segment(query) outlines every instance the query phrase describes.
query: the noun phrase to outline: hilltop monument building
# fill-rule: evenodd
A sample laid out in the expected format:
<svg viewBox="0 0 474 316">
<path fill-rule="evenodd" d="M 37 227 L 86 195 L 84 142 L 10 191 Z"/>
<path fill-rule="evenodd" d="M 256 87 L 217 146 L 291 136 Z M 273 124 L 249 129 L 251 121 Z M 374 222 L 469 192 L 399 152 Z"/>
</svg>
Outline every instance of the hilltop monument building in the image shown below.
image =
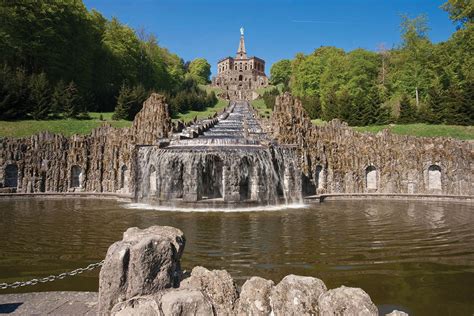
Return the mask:
<svg viewBox="0 0 474 316">
<path fill-rule="evenodd" d="M 235 58 L 229 56 L 218 61 L 217 68 L 217 76 L 213 78 L 212 84 L 224 90 L 222 97 L 233 100 L 250 100 L 255 99 L 257 95 L 254 90 L 268 85 L 268 79 L 265 74 L 265 61 L 262 59 L 254 56 L 248 57 L 245 46 L 244 34 L 244 30 L 242 27 L 240 30 L 241 35 L 238 49 Z"/>
</svg>

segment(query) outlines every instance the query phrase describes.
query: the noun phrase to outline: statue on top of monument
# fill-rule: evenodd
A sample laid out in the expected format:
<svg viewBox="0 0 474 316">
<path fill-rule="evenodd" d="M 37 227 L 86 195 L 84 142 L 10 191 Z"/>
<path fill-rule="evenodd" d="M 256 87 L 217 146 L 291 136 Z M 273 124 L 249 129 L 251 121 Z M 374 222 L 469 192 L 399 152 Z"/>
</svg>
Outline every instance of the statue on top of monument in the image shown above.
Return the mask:
<svg viewBox="0 0 474 316">
<path fill-rule="evenodd" d="M 241 26 L 240 31 L 240 32 L 243 37 L 244 33 L 244 28 L 242 27 Z"/>
</svg>

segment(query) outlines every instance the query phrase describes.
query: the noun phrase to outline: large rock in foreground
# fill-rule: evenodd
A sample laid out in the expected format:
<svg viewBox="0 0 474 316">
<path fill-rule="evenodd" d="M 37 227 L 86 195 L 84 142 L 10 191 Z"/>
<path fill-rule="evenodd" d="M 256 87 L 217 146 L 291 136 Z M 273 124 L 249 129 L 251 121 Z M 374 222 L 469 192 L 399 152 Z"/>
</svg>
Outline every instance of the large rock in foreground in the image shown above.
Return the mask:
<svg viewBox="0 0 474 316">
<path fill-rule="evenodd" d="M 198 266 L 193 269 L 189 278 L 184 279 L 181 283 L 181 288 L 196 290 L 203 292 L 210 300 L 218 316 L 219 315 L 232 315 L 238 296 L 237 289 L 233 280 L 229 273 L 224 270 L 213 270 L 211 271 L 205 268 Z"/>
<path fill-rule="evenodd" d="M 269 315 L 272 310 L 270 303 L 270 298 L 271 292 L 274 287 L 274 281 L 268 280 L 258 277 L 253 277 L 246 281 L 242 287 L 239 300 L 237 306 L 236 314 L 240 316 L 249 315 Z"/>
<path fill-rule="evenodd" d="M 283 315 L 319 315 L 318 298 L 327 291 L 327 288 L 323 281 L 316 278 L 310 277 L 292 275 L 288 275 L 282 279 L 280 283 L 273 289 L 271 296 L 271 304 L 273 312 L 276 316 Z"/>
<path fill-rule="evenodd" d="M 194 268 L 188 277 L 184 279 L 180 268 L 180 259 L 184 249 L 185 241 L 183 233 L 177 228 L 154 226 L 147 229 L 130 228 L 124 233 L 123 240 L 115 243 L 109 248 L 105 261 L 100 273 L 99 296 L 99 315 L 152 315 L 169 316 L 192 315 L 251 315 L 255 316 L 276 315 L 339 315 L 378 315 L 378 310 L 366 292 L 358 288 L 339 287 L 328 291 L 323 281 L 313 277 L 290 275 L 286 276 L 275 286 L 273 281 L 254 276 L 243 285 L 240 295 L 230 274 L 224 270 L 209 270 L 199 266 Z M 403 313 L 394 311 L 398 316 Z"/>
<path fill-rule="evenodd" d="M 124 233 L 123 240 L 115 243 L 109 247 L 104 264 L 100 272 L 99 287 L 99 314 L 107 313 L 116 304 L 136 296 L 156 293 L 164 289 L 178 286 L 181 277 L 180 258 L 184 249 L 185 241 L 183 232 L 178 229 L 171 227 L 152 226 L 146 229 L 130 228 Z"/>
<path fill-rule="evenodd" d="M 369 295 L 366 292 L 359 288 L 354 288 L 342 286 L 338 288 L 330 290 L 320 296 L 318 300 L 318 303 L 321 315 L 335 315 L 348 316 L 355 315 L 378 316 L 378 309 L 371 300 Z"/>
</svg>

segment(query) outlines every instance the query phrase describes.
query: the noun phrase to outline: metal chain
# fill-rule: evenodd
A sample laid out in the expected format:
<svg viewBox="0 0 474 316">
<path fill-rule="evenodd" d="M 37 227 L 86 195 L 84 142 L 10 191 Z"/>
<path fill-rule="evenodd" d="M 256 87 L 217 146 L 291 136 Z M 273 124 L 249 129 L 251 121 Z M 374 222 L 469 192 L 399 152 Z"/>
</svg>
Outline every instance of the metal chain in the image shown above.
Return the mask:
<svg viewBox="0 0 474 316">
<path fill-rule="evenodd" d="M 39 283 L 43 283 L 50 282 L 63 279 L 66 277 L 73 276 L 80 274 L 86 271 L 91 271 L 103 265 L 104 260 L 96 263 L 90 264 L 84 268 L 80 268 L 73 270 L 69 272 L 62 273 L 58 275 L 50 275 L 50 276 L 38 279 L 32 279 L 28 281 L 19 281 L 12 283 L 0 283 L 0 290 L 2 290 L 10 288 L 14 289 L 20 287 L 35 285 Z"/>
</svg>

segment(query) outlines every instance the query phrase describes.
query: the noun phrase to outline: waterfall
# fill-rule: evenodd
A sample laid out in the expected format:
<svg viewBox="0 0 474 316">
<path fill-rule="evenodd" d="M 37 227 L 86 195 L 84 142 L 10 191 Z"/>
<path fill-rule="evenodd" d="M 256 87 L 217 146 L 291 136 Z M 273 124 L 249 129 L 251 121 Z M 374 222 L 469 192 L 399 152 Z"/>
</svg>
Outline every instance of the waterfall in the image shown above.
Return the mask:
<svg viewBox="0 0 474 316">
<path fill-rule="evenodd" d="M 193 202 L 206 201 L 214 203 L 254 203 L 261 204 L 298 203 L 302 202 L 301 173 L 297 164 L 297 154 L 295 148 L 266 145 L 262 145 L 262 139 L 267 144 L 271 143 L 266 134 L 263 133 L 258 121 L 250 111 L 246 102 L 236 102 L 229 108 L 228 113 L 214 125 L 197 137 L 184 139 L 176 137 L 167 147 L 151 146 L 143 146 L 138 149 L 137 160 L 137 181 L 136 196 L 139 201 L 160 203 L 173 202 Z"/>
</svg>

